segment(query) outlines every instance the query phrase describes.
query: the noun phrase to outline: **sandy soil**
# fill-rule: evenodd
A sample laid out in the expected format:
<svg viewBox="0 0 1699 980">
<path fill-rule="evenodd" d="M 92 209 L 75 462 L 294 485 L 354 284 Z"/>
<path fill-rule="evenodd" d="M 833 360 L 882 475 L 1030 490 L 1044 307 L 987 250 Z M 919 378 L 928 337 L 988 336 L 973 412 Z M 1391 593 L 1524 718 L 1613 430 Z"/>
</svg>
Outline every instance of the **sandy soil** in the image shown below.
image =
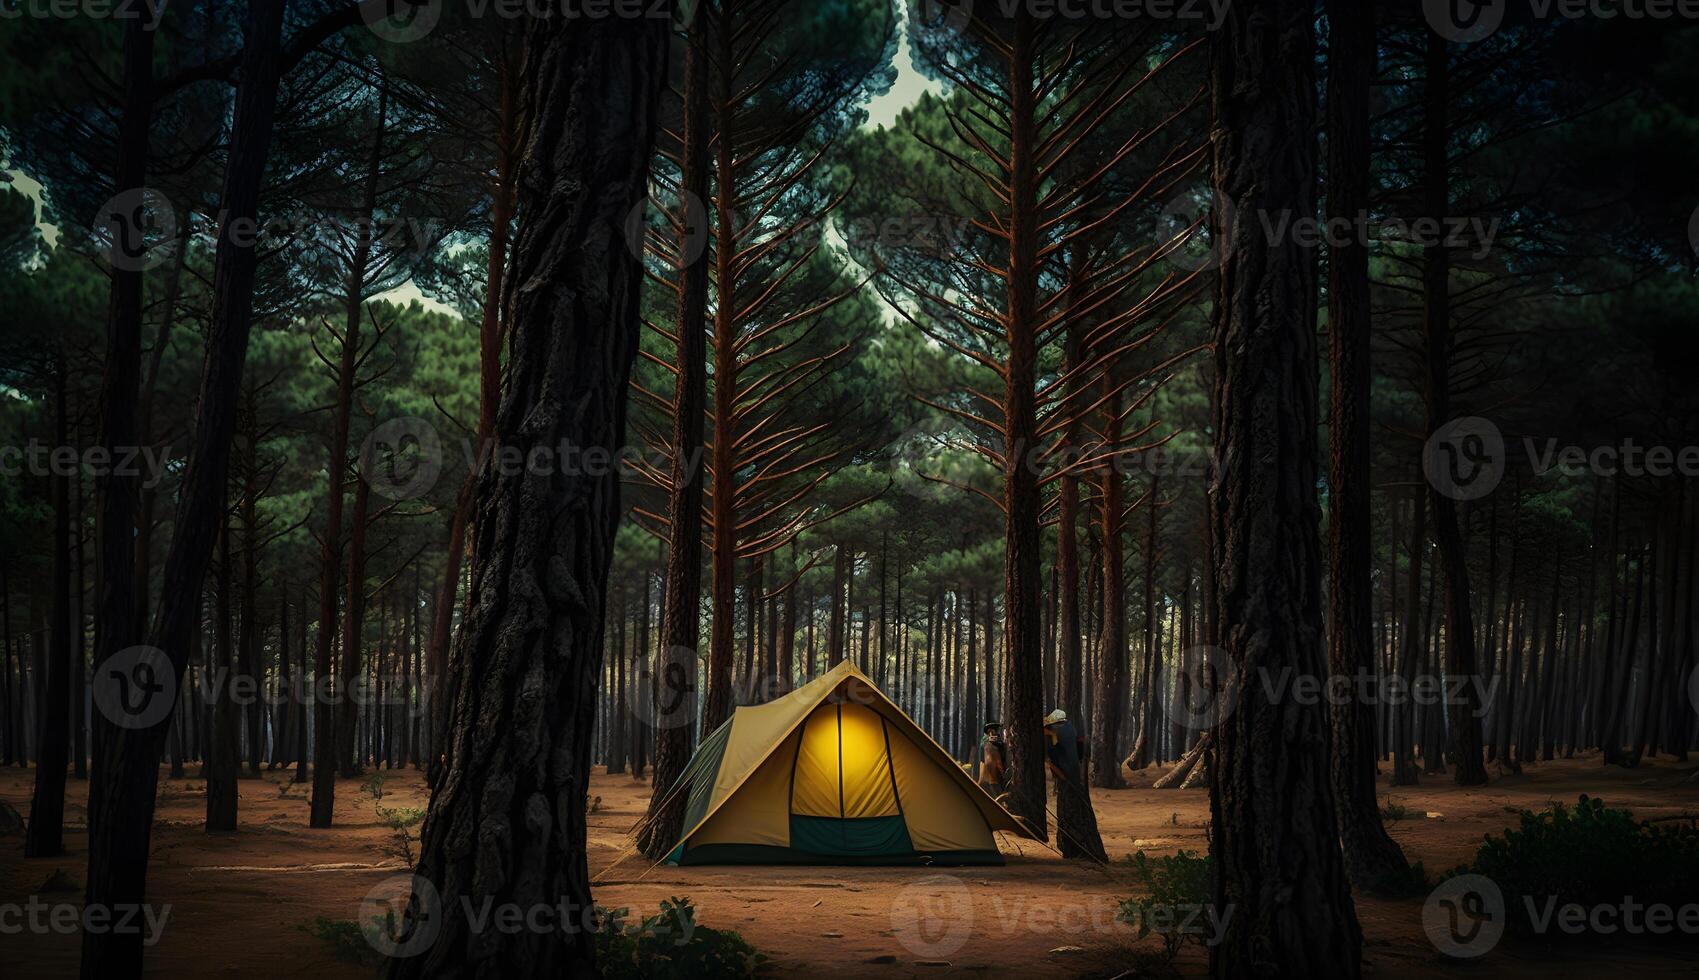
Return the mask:
<svg viewBox="0 0 1699 980">
<path fill-rule="evenodd" d="M 1112 920 L 1119 898 L 1135 893 L 1124 872 L 1068 862 L 1029 842 L 1005 842 L 1006 867 L 972 869 L 657 867 L 625 853 L 625 832 L 644 811 L 648 783 L 599 773 L 593 778 L 590 853 L 599 904 L 652 912 L 663 897 L 689 896 L 705 926 L 737 930 L 771 959 L 771 975 L 872 976 L 1114 976 L 1135 967 L 1152 972 L 1156 940 L 1135 941 L 1131 929 Z M 302 930 L 318 918 L 355 922 L 366 894 L 403 870 L 393 838 L 358 781 L 338 782 L 335 830 L 308 830 L 306 788 L 272 773 L 241 781 L 241 831 L 211 836 L 203 832 L 204 782 L 162 779 L 149 882 L 149 902 L 171 905 L 169 919 L 147 958 L 150 977 L 232 976 L 253 971 L 269 976 L 362 977 L 373 971 L 339 956 L 336 945 Z M 1685 779 L 1692 767 L 1656 762 L 1633 771 L 1605 768 L 1589 758 L 1528 767 L 1525 775 L 1500 778 L 1484 789 L 1460 790 L 1444 779 L 1382 793 L 1410 810 L 1390 831 L 1410 856 L 1435 874 L 1467 859 L 1483 835 L 1514 822 L 1513 811 L 1589 793 L 1648 817 L 1699 809 L 1699 785 Z M 1372 976 L 1590 976 L 1605 968 L 1646 976 L 1694 976 L 1689 951 L 1635 942 L 1556 950 L 1506 941 L 1480 962 L 1455 962 L 1440 957 L 1424 937 L 1420 897 L 1406 901 L 1358 900 Z M 1141 848 L 1155 855 L 1203 848 L 1208 799 L 1203 790 L 1093 791 L 1107 848 L 1114 860 Z M 0 907 L 30 901 L 79 904 L 86 856 L 86 784 L 72 781 L 66 856 L 24 860 L 18 836 L 0 841 Z M 76 934 L 0 933 L 0 976 L 69 976 L 75 973 Z M 419 774 L 403 770 L 387 780 L 383 806 L 425 806 L 426 792 Z M 0 771 L 0 798 L 27 813 L 31 772 Z M 1202 975 L 1207 961 L 1201 949 L 1188 948 L 1175 964 L 1182 976 Z M 1148 787 L 1155 769 L 1134 782 Z"/>
</svg>

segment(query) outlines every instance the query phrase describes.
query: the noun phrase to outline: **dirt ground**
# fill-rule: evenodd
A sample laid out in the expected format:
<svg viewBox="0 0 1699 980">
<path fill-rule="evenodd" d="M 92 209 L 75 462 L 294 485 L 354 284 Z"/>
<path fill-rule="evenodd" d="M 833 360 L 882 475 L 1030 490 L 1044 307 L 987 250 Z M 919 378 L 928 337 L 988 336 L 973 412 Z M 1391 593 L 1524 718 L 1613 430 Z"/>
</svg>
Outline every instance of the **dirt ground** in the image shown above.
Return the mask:
<svg viewBox="0 0 1699 980">
<path fill-rule="evenodd" d="M 651 913 L 669 896 L 689 897 L 702 924 L 737 931 L 770 958 L 769 975 L 1109 977 L 1152 966 L 1157 940 L 1135 941 L 1131 928 L 1113 921 L 1119 899 L 1135 893 L 1123 869 L 1105 870 L 1066 860 L 1028 841 L 1004 841 L 1007 866 L 963 869 L 655 866 L 626 852 L 625 831 L 643 814 L 648 783 L 598 772 L 593 779 L 590 854 L 597 903 Z M 308 830 L 306 787 L 277 772 L 240 782 L 241 830 L 212 836 L 203 832 L 204 781 L 162 779 L 149 882 L 149 902 L 171 906 L 168 919 L 146 958 L 150 977 L 259 976 L 370 977 L 335 944 L 303 929 L 319 918 L 354 923 L 366 894 L 403 870 L 391 829 L 380 821 L 360 781 L 339 781 L 334 830 Z M 1596 757 L 1529 766 L 1524 775 L 1495 778 L 1487 788 L 1461 790 L 1442 777 L 1382 794 L 1409 811 L 1389 829 L 1408 855 L 1434 875 L 1467 859 L 1483 835 L 1515 822 L 1514 811 L 1591 794 L 1647 817 L 1692 812 L 1699 806 L 1699 784 L 1686 779 L 1692 768 L 1659 761 L 1632 771 L 1601 767 Z M 1406 901 L 1358 900 L 1369 970 L 1373 976 L 1597 976 L 1602 967 L 1643 976 L 1694 976 L 1689 950 L 1636 942 L 1556 950 L 1507 941 L 1478 962 L 1450 961 L 1437 954 L 1422 932 L 1420 896 Z M 1107 849 L 1115 861 L 1139 848 L 1153 854 L 1205 849 L 1206 792 L 1134 788 L 1093 793 Z M 79 904 L 86 858 L 86 783 L 72 781 L 67 816 L 68 855 L 25 861 L 17 835 L 0 841 L 0 908 L 29 902 Z M 0 930 L 0 977 L 74 976 L 78 938 L 74 932 Z M 427 793 L 418 772 L 399 771 L 384 786 L 385 807 L 424 807 Z M 14 768 L 0 773 L 0 798 L 27 814 L 32 773 Z M 1189 946 L 1175 963 L 1181 976 L 1204 974 L 1206 954 Z M 1134 786 L 1147 787 L 1158 769 L 1136 776 Z"/>
</svg>

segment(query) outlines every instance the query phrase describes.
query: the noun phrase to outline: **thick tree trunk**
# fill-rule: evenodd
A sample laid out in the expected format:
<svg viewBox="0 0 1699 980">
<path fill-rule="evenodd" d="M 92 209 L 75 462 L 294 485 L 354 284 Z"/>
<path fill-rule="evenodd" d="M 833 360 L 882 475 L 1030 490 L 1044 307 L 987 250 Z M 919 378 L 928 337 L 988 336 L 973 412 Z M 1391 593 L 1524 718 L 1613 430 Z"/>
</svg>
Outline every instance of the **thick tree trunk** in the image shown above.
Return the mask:
<svg viewBox="0 0 1699 980">
<path fill-rule="evenodd" d="M 1210 957 L 1214 977 L 1357 977 L 1361 968 L 1361 935 L 1345 878 L 1328 774 L 1328 722 L 1324 706 L 1294 698 L 1253 696 L 1261 671 L 1320 677 L 1325 668 L 1320 591 L 1319 508 L 1316 497 L 1317 365 L 1314 322 L 1316 288 L 1314 251 L 1290 240 L 1272 242 L 1263 235 L 1257 214 L 1314 214 L 1315 153 L 1314 8 L 1291 0 L 1251 0 L 1235 4 L 1212 39 L 1214 186 L 1241 219 L 1216 222 L 1216 243 L 1224 258 L 1218 276 L 1215 330 L 1215 482 L 1210 495 L 1222 636 L 1242 697 L 1214 730 L 1211 801 L 1216 906 L 1234 911 Z"/>
<path fill-rule="evenodd" d="M 441 910 L 458 910 L 461 901 L 586 909 L 592 905 L 585 854 L 587 788 L 606 583 L 620 511 L 618 477 L 491 473 L 480 477 L 473 603 L 455 657 L 454 749 L 447 773 L 433 792 L 417 874 L 440 896 Z M 518 232 L 504 305 L 512 332 L 511 359 L 496 428 L 504 444 L 522 450 L 568 444 L 615 453 L 624 438 L 628 374 L 638 344 L 640 263 L 623 242 L 623 218 L 643 196 L 666 61 L 667 23 L 650 19 L 544 17 L 531 22 L 526 40 L 532 119 L 521 164 Z M 465 916 L 414 907 L 410 914 L 441 924 L 423 955 L 389 960 L 392 980 L 464 972 L 524 976 L 593 975 L 595 936 L 582 928 L 475 934 Z"/>
<path fill-rule="evenodd" d="M 1329 522 L 1329 668 L 1333 675 L 1352 679 L 1348 691 L 1360 690 L 1354 679 L 1373 672 L 1370 384 L 1371 315 L 1367 241 L 1335 244 L 1329 252 L 1329 320 L 1331 395 L 1329 490 L 1333 510 Z M 1328 129 L 1328 216 L 1336 220 L 1349 220 L 1369 206 L 1369 92 L 1374 73 L 1376 38 L 1372 7 L 1353 0 L 1329 0 Z M 1411 885 L 1408 862 L 1382 825 L 1375 789 L 1374 709 L 1354 697 L 1332 707 L 1332 787 L 1347 875 L 1357 888 L 1372 891 L 1405 890 Z"/>
<path fill-rule="evenodd" d="M 666 799 L 692 754 L 700 625 L 702 526 L 704 468 L 696 463 L 703 449 L 709 271 L 705 256 L 690 256 L 681 241 L 678 277 L 678 338 L 674 399 L 673 459 L 668 507 L 671 542 L 667 553 L 659 649 L 654 662 L 654 681 L 637 696 L 652 699 L 647 715 L 654 730 L 653 793 L 638 843 L 643 854 L 658 859 L 674 846 L 683 831 L 684 794 Z M 681 186 L 688 200 L 706 201 L 709 193 L 711 123 L 708 117 L 709 56 L 705 34 L 710 12 L 702 8 L 690 27 L 684 68 Z"/>
<path fill-rule="evenodd" d="M 195 435 L 162 580 L 162 602 L 151 637 L 152 645 L 170 659 L 172 677 L 180 686 L 186 665 L 189 635 L 197 628 L 200 593 L 219 520 L 249 334 L 257 251 L 230 232 L 234 222 L 254 222 L 270 143 L 281 64 L 280 46 L 283 5 L 279 0 L 251 0 L 232 119 L 231 148 L 221 200 L 223 220 L 215 252 L 210 328 Z M 157 790 L 158 767 L 170 714 L 146 727 L 108 730 L 91 791 L 91 830 L 86 905 L 92 907 L 139 906 L 145 899 L 146 871 Z M 141 975 L 142 933 L 86 930 L 82 942 L 81 975 L 87 980 Z M 115 591 L 110 563 L 102 583 L 113 602 L 102 602 L 103 612 L 121 607 L 120 621 L 133 615 L 133 590 L 126 581 Z M 127 517 L 107 521 L 105 532 Z M 134 557 L 126 553 L 122 566 L 129 567 Z M 133 498 L 121 514 L 133 513 Z"/>
</svg>

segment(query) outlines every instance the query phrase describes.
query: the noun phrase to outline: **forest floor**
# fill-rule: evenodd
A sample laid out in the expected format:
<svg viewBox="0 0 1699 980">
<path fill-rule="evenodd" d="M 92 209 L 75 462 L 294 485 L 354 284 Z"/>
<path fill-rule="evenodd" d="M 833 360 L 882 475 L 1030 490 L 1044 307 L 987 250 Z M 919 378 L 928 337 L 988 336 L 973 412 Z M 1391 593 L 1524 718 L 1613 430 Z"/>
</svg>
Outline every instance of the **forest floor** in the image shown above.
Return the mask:
<svg viewBox="0 0 1699 980">
<path fill-rule="evenodd" d="M 1113 921 L 1119 900 L 1137 892 L 1124 868 L 1103 869 L 1063 860 L 1033 843 L 1005 841 L 1006 867 L 963 868 L 657 867 L 625 852 L 625 831 L 643 814 L 648 783 L 598 771 L 591 782 L 590 853 L 597 903 L 653 915 L 662 898 L 689 897 L 702 925 L 737 931 L 769 958 L 768 975 L 1105 977 L 1173 974 L 1161 965 L 1157 939 L 1136 940 L 1130 927 Z M 146 960 L 150 977 L 237 976 L 366 977 L 373 971 L 358 958 L 369 953 L 350 929 L 326 931 L 327 924 L 356 922 L 364 896 L 403 870 L 394 830 L 379 819 L 374 807 L 425 807 L 428 795 L 418 772 L 396 771 L 377 802 L 359 781 L 338 781 L 334 830 L 307 829 L 307 787 L 280 771 L 240 782 L 241 830 L 212 836 L 203 832 L 204 780 L 161 780 L 148 900 L 171 911 Z M 1601 767 L 1596 756 L 1528 766 L 1524 775 L 1496 778 L 1485 788 L 1459 789 L 1443 776 L 1381 794 L 1408 810 L 1389 832 L 1432 877 L 1468 859 L 1483 835 L 1516 823 L 1515 811 L 1590 794 L 1648 817 L 1692 812 L 1699 800 L 1691 765 L 1652 761 L 1635 770 Z M 1507 940 L 1481 961 L 1450 961 L 1437 954 L 1423 933 L 1421 896 L 1399 901 L 1358 898 L 1369 970 L 1373 976 L 1598 976 L 1602 968 L 1644 976 L 1693 976 L 1690 950 L 1636 941 L 1553 949 Z M 19 835 L 0 841 L 0 911 L 12 905 L 11 920 L 0 918 L 0 974 L 11 977 L 74 976 L 78 940 L 73 928 L 13 931 L 19 905 L 80 903 L 86 856 L 86 782 L 71 781 L 66 820 L 68 855 L 24 860 Z M 1139 848 L 1153 855 L 1205 850 L 1206 791 L 1132 789 L 1093 792 L 1107 851 L 1116 862 Z M 27 814 L 32 774 L 26 770 L 0 770 L 0 799 Z M 1174 963 L 1181 976 L 1203 975 L 1207 963 L 1203 949 L 1189 945 Z M 1147 787 L 1160 769 L 1133 775 L 1132 786 Z"/>
</svg>

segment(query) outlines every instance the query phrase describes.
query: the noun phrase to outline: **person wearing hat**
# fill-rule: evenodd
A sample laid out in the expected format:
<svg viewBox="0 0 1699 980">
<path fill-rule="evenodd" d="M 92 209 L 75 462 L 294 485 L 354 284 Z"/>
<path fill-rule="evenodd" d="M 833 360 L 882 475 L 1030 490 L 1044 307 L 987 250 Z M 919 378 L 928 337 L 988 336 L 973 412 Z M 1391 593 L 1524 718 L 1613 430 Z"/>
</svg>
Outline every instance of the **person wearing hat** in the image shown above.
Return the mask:
<svg viewBox="0 0 1699 980">
<path fill-rule="evenodd" d="M 1076 785 L 1082 784 L 1082 764 L 1090 755 L 1084 739 L 1061 708 L 1052 711 L 1044 720 L 1047 751 L 1047 766 L 1055 777 Z"/>
<path fill-rule="evenodd" d="M 1004 792 L 1007 772 L 1007 748 L 999 721 L 991 720 L 984 725 L 982 739 L 979 745 L 979 769 L 977 781 L 994 798 Z"/>
</svg>

